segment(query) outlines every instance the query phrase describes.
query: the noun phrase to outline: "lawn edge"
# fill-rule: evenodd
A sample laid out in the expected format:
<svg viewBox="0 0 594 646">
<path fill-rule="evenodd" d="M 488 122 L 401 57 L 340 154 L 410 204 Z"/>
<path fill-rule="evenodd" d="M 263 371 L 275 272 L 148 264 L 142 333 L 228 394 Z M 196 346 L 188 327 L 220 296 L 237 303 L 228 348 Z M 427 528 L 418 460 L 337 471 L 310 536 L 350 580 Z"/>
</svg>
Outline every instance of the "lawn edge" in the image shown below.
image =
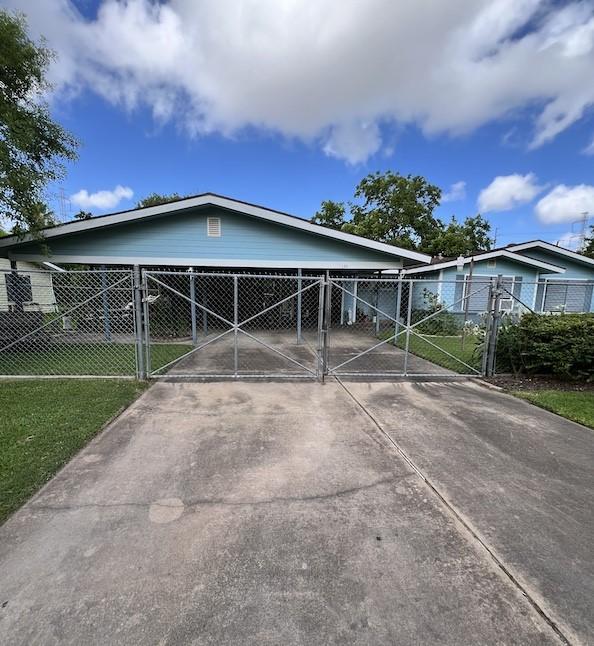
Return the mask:
<svg viewBox="0 0 594 646">
<path fill-rule="evenodd" d="M 51 482 L 67 468 L 73 460 L 77 457 L 94 441 L 101 435 L 109 431 L 110 429 L 120 417 L 134 406 L 154 384 L 149 382 L 149 385 L 134 398 L 128 405 L 120 407 L 114 414 L 103 423 L 93 436 L 70 457 L 47 481 L 28 498 L 4 519 L 0 521 L 0 529 L 8 522 L 28 504 L 36 499 L 49 486 Z M 102 377 L 97 377 L 98 381 Z M 139 382 L 143 384 L 148 382 Z"/>
<path fill-rule="evenodd" d="M 517 391 L 513 391 L 502 389 L 504 393 L 508 394 L 510 395 L 542 410 L 544 410 L 565 420 L 582 427 L 590 431 L 590 432 L 594 432 L 594 426 L 589 426 L 580 422 L 574 420 L 559 413 L 544 405 L 534 402 L 527 398 L 522 396 L 522 394 L 516 394 Z M 527 391 L 528 393 L 531 391 Z"/>
</svg>

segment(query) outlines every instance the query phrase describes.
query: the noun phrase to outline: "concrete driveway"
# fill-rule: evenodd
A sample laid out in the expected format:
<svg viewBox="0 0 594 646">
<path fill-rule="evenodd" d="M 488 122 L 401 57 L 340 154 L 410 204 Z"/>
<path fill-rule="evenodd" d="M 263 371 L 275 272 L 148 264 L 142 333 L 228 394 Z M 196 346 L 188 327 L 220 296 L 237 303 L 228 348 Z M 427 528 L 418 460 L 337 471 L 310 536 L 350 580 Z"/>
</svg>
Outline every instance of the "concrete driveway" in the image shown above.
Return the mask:
<svg viewBox="0 0 594 646">
<path fill-rule="evenodd" d="M 536 599 L 528 599 L 485 548 L 388 441 L 382 422 L 395 434 L 409 424 L 408 436 L 414 435 L 415 423 L 428 444 L 417 457 L 428 470 L 443 457 L 440 422 L 448 417 L 433 406 L 436 422 L 432 425 L 413 390 L 427 385 L 346 384 L 358 401 L 335 380 L 322 387 L 315 383 L 157 383 L 0 529 L 0 633 L 4 644 L 531 644 L 564 643 L 536 606 L 545 593 L 532 578 L 526 585 Z M 572 475 L 572 488 L 559 481 L 557 505 L 544 517 L 525 516 L 521 507 L 513 523 L 505 517 L 509 509 L 499 504 L 489 523 L 503 523 L 520 544 L 536 521 L 549 546 L 542 560 L 558 558 L 565 544 L 546 522 L 557 515 L 572 515 L 566 533 L 585 531 L 578 472 Z M 454 467 L 464 486 L 486 479 L 477 489 L 475 509 L 491 505 L 490 473 L 465 474 L 473 465 L 462 462 Z M 572 613 L 563 611 L 561 630 L 588 634 L 587 599 Z M 523 405 L 516 430 L 525 430 L 527 419 L 541 425 L 555 420 Z M 577 564 L 565 579 L 585 591 L 585 574 Z M 450 388 L 477 388 L 471 385 L 433 384 L 430 399 Z M 512 570 L 524 559 L 509 551 Z M 570 433 L 579 435 L 581 426 L 567 425 Z M 359 405 L 368 405 L 376 421 Z M 483 533 L 495 542 L 495 530 Z M 524 474 L 527 459 L 518 461 Z M 481 390 L 486 399 L 497 395 Z M 477 511 L 476 525 L 484 521 Z"/>
</svg>

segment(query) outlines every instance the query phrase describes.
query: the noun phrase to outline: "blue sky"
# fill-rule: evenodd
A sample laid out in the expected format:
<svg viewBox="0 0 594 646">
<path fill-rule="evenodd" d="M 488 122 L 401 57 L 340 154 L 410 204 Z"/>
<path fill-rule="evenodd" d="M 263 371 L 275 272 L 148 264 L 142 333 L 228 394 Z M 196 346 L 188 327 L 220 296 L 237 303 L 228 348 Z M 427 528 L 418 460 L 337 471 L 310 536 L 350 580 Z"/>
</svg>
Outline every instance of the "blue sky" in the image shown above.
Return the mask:
<svg viewBox="0 0 594 646">
<path fill-rule="evenodd" d="M 586 153 L 594 138 L 594 90 L 589 89 L 594 63 L 594 9 L 591 2 L 564 3 L 561 7 L 537 1 L 456 2 L 460 11 L 438 14 L 427 28 L 443 39 L 432 52 L 418 49 L 412 62 L 419 69 L 401 70 L 403 51 L 394 48 L 393 37 L 382 39 L 381 25 L 357 14 L 356 3 L 346 2 L 336 46 L 332 29 L 324 27 L 311 42 L 300 21 L 304 12 L 287 16 L 299 2 L 279 15 L 277 2 L 239 2 L 246 14 L 220 22 L 219 3 L 205 1 L 199 12 L 196 3 L 180 0 L 155 5 L 143 0 L 71 3 L 67 0 L 50 0 L 42 6 L 24 0 L 1 2 L 27 12 L 33 34 L 43 33 L 59 56 L 52 73 L 56 90 L 50 100 L 55 117 L 82 141 L 79 160 L 69 165 L 66 179 L 52 189 L 55 209 L 71 215 L 82 207 L 97 214 L 129 208 L 149 192 L 192 194 L 210 190 L 310 218 L 323 199 L 349 200 L 358 181 L 369 172 L 385 169 L 423 175 L 447 192 L 458 182 L 458 196 L 439 207 L 439 217 L 475 215 L 480 209 L 491 222 L 499 245 L 535 238 L 567 241 L 582 210 L 594 212 L 594 155 Z M 408 31 L 422 19 L 403 4 L 393 22 Z M 239 44 L 199 31 L 204 22 L 233 30 Z M 368 60 L 360 34 L 368 27 L 382 56 Z M 305 17 L 319 26 L 333 12 L 328 0 L 315 9 L 321 15 Z M 285 30 L 281 45 L 267 48 L 281 28 Z M 326 51 L 309 54 L 322 40 L 329 43 Z M 55 198 L 60 191 L 67 197 L 65 210 Z M 499 67 L 492 80 L 483 81 L 495 65 Z M 500 24 L 492 28 L 494 4 Z M 464 49 L 458 46 L 460 32 L 465 34 Z M 438 69 L 449 55 L 447 70 Z"/>
</svg>

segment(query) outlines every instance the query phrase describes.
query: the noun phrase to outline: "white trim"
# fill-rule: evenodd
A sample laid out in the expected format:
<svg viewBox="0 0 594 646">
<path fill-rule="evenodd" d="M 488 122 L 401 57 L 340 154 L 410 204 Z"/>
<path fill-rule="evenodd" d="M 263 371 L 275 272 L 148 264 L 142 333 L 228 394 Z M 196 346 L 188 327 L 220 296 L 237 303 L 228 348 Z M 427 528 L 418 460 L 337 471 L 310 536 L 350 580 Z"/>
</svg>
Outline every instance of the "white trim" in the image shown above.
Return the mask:
<svg viewBox="0 0 594 646">
<path fill-rule="evenodd" d="M 351 262 L 318 260 L 320 261 L 285 260 L 224 259 L 191 257 L 180 258 L 164 257 L 106 256 L 51 255 L 52 261 L 64 263 L 87 264 L 133 265 L 156 266 L 232 267 L 259 268 L 287 268 L 294 269 L 298 267 L 305 269 L 380 269 L 390 266 L 397 268 L 401 266 L 401 261 L 396 260 L 383 262 L 371 261 L 359 261 Z M 46 257 L 33 254 L 10 254 L 10 259 L 42 262 Z"/>
<path fill-rule="evenodd" d="M 439 302 L 442 302 L 443 282 L 443 270 L 439 270 L 438 281 L 438 296 Z"/>
<path fill-rule="evenodd" d="M 537 267 L 553 273 L 564 273 L 565 269 L 560 267 L 506 250 L 498 250 L 472 256 L 465 257 L 462 263 L 464 265 L 468 264 L 473 260 L 476 262 L 487 260 L 491 258 L 503 257 L 519 263 Z M 402 273 L 408 275 L 436 271 L 450 267 L 456 267 L 459 263 L 458 259 L 447 261 L 422 267 L 416 267 L 402 270 Z M 395 272 L 385 272 L 389 274 Z"/>
<path fill-rule="evenodd" d="M 507 247 L 512 251 L 516 252 L 537 247 L 547 251 L 570 257 L 575 260 L 582 263 L 594 265 L 594 259 L 592 259 L 565 248 L 543 241 L 534 241 Z"/>
<path fill-rule="evenodd" d="M 432 256 L 374 241 L 358 236 L 326 228 L 297 217 L 210 193 L 201 195 L 161 205 L 112 214 L 73 222 L 44 230 L 44 237 L 49 238 L 101 228 L 198 207 L 215 206 L 318 235 L 338 240 L 391 255 L 416 261 L 429 263 Z M 0 238 L 0 248 L 12 246 L 35 240 L 30 234 L 19 240 L 14 241 L 14 236 Z"/>
</svg>

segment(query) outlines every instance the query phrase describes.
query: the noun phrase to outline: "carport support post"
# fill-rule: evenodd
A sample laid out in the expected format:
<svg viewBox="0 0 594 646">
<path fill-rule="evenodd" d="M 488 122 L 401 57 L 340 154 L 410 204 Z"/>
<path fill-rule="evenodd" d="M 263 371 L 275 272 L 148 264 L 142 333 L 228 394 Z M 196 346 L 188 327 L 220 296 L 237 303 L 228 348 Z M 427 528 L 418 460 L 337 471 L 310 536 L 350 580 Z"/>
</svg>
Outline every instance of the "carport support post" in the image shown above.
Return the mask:
<svg viewBox="0 0 594 646">
<path fill-rule="evenodd" d="M 196 309 L 196 300 L 195 279 L 194 272 L 193 268 L 190 268 L 190 278 L 189 276 L 190 286 L 191 325 L 192 337 L 192 341 L 193 345 L 197 345 L 197 332 Z"/>
<path fill-rule="evenodd" d="M 137 377 L 142 380 L 146 379 L 143 345 L 142 336 L 143 338 L 143 323 L 142 304 L 143 300 L 140 270 L 139 265 L 134 265 L 133 270 L 133 289 L 134 307 L 135 323 L 134 328 L 136 349 L 137 371 Z"/>
<path fill-rule="evenodd" d="M 300 344 L 302 340 L 302 282 L 302 269 L 297 269 L 297 277 L 298 275 L 297 284 L 298 289 L 297 298 L 297 344 Z"/>
<path fill-rule="evenodd" d="M 411 332 L 410 328 L 411 324 L 412 306 L 412 280 L 409 280 L 408 299 L 406 330 L 405 352 L 404 361 L 404 376 L 407 376 L 408 372 L 408 360 L 409 354 L 410 336 Z"/>
<path fill-rule="evenodd" d="M 398 282 L 396 302 L 395 321 L 395 337 L 394 341 L 396 345 L 397 340 L 397 336 L 399 332 L 400 322 L 400 310 L 401 306 L 402 286 L 402 278 L 400 278 Z"/>
<path fill-rule="evenodd" d="M 104 337 L 107 342 L 111 342 L 111 335 L 110 322 L 108 284 L 106 270 L 106 266 L 102 264 L 101 269 L 102 304 L 103 306 L 103 321 Z"/>
</svg>

